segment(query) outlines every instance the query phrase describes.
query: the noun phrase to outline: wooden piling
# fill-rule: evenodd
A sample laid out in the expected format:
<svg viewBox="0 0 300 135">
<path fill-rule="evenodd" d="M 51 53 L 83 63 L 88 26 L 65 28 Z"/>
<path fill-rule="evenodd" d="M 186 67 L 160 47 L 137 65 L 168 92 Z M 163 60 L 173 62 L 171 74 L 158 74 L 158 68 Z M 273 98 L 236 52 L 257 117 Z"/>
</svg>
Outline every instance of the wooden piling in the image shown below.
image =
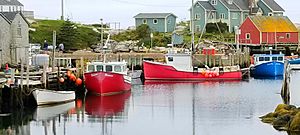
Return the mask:
<svg viewBox="0 0 300 135">
<path fill-rule="evenodd" d="M 283 83 L 281 91 L 281 96 L 284 104 L 285 104 L 289 105 L 290 103 L 290 92 L 289 88 L 290 78 L 290 70 L 288 62 L 289 61 L 285 61 L 284 68 L 284 76 Z"/>
</svg>

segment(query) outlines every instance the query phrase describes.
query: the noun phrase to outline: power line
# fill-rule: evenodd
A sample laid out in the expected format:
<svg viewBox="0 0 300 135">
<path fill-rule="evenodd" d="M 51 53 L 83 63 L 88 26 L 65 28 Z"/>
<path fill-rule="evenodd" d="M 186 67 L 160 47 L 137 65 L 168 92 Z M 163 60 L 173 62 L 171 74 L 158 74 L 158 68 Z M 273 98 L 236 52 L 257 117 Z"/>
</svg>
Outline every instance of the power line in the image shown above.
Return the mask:
<svg viewBox="0 0 300 135">
<path fill-rule="evenodd" d="M 182 6 L 184 4 L 179 5 L 181 6 L 178 5 L 161 5 L 151 4 L 147 4 L 136 2 L 129 1 L 123 0 L 112 0 L 110 1 L 115 1 L 116 2 L 125 4 L 136 5 L 150 7 L 189 7 L 187 6 Z"/>
</svg>

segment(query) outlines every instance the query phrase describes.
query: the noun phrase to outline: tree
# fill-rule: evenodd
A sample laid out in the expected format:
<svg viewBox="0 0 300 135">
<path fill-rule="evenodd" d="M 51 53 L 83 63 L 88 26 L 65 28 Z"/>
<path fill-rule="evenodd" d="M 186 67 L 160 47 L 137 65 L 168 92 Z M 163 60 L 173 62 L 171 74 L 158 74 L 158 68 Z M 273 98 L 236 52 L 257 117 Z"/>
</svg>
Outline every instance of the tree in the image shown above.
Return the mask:
<svg viewBox="0 0 300 135">
<path fill-rule="evenodd" d="M 149 26 L 145 24 L 143 24 L 137 27 L 135 32 L 137 36 L 137 38 L 139 41 L 138 45 L 140 46 L 144 43 L 145 45 L 145 42 L 148 42 L 149 44 L 150 40 L 150 31 L 151 31 Z"/>
<path fill-rule="evenodd" d="M 73 23 L 68 19 L 63 23 L 63 25 L 61 27 L 59 32 L 57 42 L 58 40 L 58 44 L 61 43 L 63 43 L 66 50 L 76 49 L 78 45 L 77 38 L 77 34 L 78 34 L 76 25 Z"/>
</svg>

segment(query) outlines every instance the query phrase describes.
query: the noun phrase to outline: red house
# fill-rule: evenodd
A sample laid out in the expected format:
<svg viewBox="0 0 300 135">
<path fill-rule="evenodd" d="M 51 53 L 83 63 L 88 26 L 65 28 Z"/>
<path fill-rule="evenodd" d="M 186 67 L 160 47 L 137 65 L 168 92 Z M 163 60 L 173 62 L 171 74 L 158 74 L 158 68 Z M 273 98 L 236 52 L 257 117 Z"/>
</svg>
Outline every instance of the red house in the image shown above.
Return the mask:
<svg viewBox="0 0 300 135">
<path fill-rule="evenodd" d="M 257 45 L 275 45 L 279 44 L 284 45 L 297 45 L 299 42 L 299 36 L 298 31 L 294 24 L 290 21 L 288 17 L 284 16 L 249 16 L 243 23 L 240 27 L 241 32 L 239 36 L 239 40 L 238 40 L 240 44 Z"/>
</svg>

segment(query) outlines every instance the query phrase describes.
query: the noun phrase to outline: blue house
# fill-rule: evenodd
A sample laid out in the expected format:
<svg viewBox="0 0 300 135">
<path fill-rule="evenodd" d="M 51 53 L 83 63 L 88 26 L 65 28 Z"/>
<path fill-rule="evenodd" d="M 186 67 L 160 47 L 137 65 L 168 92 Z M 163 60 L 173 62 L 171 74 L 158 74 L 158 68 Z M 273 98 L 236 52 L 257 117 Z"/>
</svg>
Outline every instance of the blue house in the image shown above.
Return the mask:
<svg viewBox="0 0 300 135">
<path fill-rule="evenodd" d="M 140 13 L 135 16 L 134 15 L 135 20 L 135 24 L 137 28 L 139 25 L 146 24 L 150 27 L 152 31 L 161 32 L 172 32 L 175 30 L 176 24 L 176 18 L 178 17 L 171 13 Z"/>
<path fill-rule="evenodd" d="M 229 32 L 232 32 L 242 24 L 246 18 L 250 15 L 276 16 L 283 16 L 284 11 L 285 10 L 273 0 L 208 0 L 206 1 L 198 1 L 193 5 L 194 7 L 193 19 L 195 32 L 199 32 L 205 31 L 206 25 L 208 23 L 213 23 L 222 22 L 227 24 Z M 191 11 L 190 14 L 192 15 Z"/>
</svg>

